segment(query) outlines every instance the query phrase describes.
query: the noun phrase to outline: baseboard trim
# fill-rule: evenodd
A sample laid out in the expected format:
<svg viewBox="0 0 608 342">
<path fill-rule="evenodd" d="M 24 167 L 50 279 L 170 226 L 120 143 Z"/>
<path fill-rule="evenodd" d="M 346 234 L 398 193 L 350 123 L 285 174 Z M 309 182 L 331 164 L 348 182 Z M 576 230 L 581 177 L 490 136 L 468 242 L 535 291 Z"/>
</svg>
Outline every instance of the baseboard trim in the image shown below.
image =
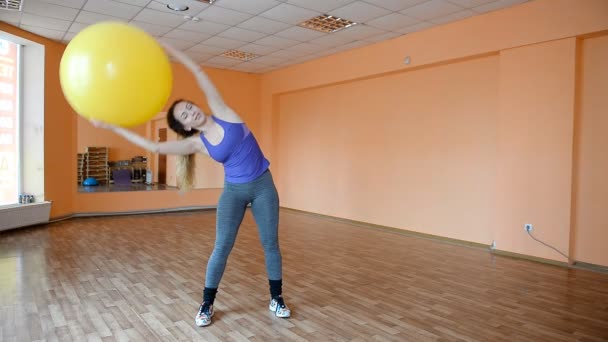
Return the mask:
<svg viewBox="0 0 608 342">
<path fill-rule="evenodd" d="M 517 253 L 494 249 L 489 245 L 463 240 L 456 239 L 430 234 L 392 227 L 374 224 L 321 214 L 285 207 L 281 207 L 282 210 L 295 213 L 339 222 L 359 227 L 380 230 L 387 232 L 419 238 L 431 240 L 443 243 L 465 247 L 474 248 L 485 250 L 494 255 L 499 256 L 525 260 L 567 268 L 576 269 L 602 273 L 608 273 L 608 266 L 604 266 L 575 261 L 571 264 L 564 262 Z"/>
<path fill-rule="evenodd" d="M 118 216 L 133 215 L 156 214 L 176 213 L 180 212 L 203 211 L 215 210 L 218 208 L 215 206 L 191 206 L 187 207 L 165 208 L 161 209 L 141 210 L 128 211 L 114 212 L 86 212 L 76 213 L 54 217 L 48 223 L 53 223 L 75 218 L 97 217 Z"/>
<path fill-rule="evenodd" d="M 608 274 L 608 266 L 604 266 L 590 263 L 575 261 L 573 265 L 571 266 L 574 268 L 584 269 L 596 272 L 604 273 Z"/>
<path fill-rule="evenodd" d="M 555 260 L 538 257 L 512 252 L 497 249 L 493 249 L 490 253 L 500 256 L 507 257 L 517 259 L 522 259 L 530 261 L 553 265 L 558 266 L 566 267 L 570 268 L 572 266 L 567 262 L 562 262 Z"/>
<path fill-rule="evenodd" d="M 375 224 L 359 221 L 342 218 L 328 215 L 315 213 L 286 207 L 281 207 L 281 209 L 287 211 L 325 219 L 339 222 L 359 227 L 380 230 L 393 233 L 420 238 L 466 247 L 490 250 L 490 245 L 452 238 L 436 235 L 418 232 L 410 230 Z"/>
</svg>

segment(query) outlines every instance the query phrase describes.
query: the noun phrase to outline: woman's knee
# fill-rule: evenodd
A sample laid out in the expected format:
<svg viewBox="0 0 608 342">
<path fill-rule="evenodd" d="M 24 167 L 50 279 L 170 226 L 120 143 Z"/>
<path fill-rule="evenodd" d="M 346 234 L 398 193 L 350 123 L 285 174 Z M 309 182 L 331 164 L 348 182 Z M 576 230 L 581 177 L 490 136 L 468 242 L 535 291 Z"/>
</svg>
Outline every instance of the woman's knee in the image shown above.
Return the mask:
<svg viewBox="0 0 608 342">
<path fill-rule="evenodd" d="M 227 244 L 216 244 L 215 246 L 212 254 L 218 257 L 223 258 L 227 258 L 231 252 L 233 246 L 234 245 L 230 244 L 225 243 Z"/>
</svg>

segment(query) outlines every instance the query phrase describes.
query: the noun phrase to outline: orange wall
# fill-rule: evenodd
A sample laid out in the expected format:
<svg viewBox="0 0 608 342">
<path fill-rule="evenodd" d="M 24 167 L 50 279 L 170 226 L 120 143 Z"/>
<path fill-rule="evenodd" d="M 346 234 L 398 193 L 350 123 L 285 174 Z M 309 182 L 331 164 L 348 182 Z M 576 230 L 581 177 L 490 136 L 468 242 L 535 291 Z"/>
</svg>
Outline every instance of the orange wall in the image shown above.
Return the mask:
<svg viewBox="0 0 608 342">
<path fill-rule="evenodd" d="M 19 29 L 0 21 L 0 30 L 35 42 L 45 46 L 45 89 L 44 108 L 45 112 L 44 133 L 45 200 L 52 201 L 51 216 L 56 217 L 71 214 L 73 209 L 73 194 L 76 190 L 76 118 L 71 108 L 63 96 L 59 82 L 59 65 L 65 45 L 49 40 Z"/>
<path fill-rule="evenodd" d="M 567 253 L 571 247 L 580 243 L 571 257 L 578 261 L 589 243 L 571 233 L 573 149 L 576 94 L 577 37 L 608 30 L 608 1 L 537 0 L 504 10 L 490 13 L 294 66 L 264 75 L 262 81 L 262 144 L 269 151 L 283 206 L 488 244 L 495 240 L 498 249 L 561 261 L 568 261 L 554 251 L 531 239 L 524 231 L 523 223 L 535 224 L 534 235 Z M 596 239 L 597 259 L 607 266 L 608 249 L 598 249 L 607 242 L 599 227 L 605 220 L 596 212 L 587 215 L 596 227 L 584 232 L 588 240 Z M 605 206 L 604 193 L 586 198 L 596 206 Z M 411 55 L 412 65 L 402 65 L 403 56 Z M 455 76 L 459 69 L 468 76 L 463 80 Z M 588 162 L 600 160 L 599 150 Z M 596 68 L 606 70 L 605 64 L 595 62 Z M 588 98 L 598 99 L 599 89 Z"/>
<path fill-rule="evenodd" d="M 555 252 L 539 244 L 524 233 L 524 223 L 534 224 L 534 236 L 566 253 L 569 249 L 569 238 L 571 195 L 571 184 L 575 83 L 575 62 L 576 42 L 575 37 L 500 51 L 500 105 L 498 109 L 498 143 L 496 153 L 498 157 L 497 171 L 496 220 L 493 226 L 494 238 L 499 249 L 546 258 L 567 261 Z"/>
<path fill-rule="evenodd" d="M 484 243 L 491 239 L 492 211 L 495 179 L 496 111 L 498 104 L 498 56 L 494 55 L 441 66 L 422 68 L 414 71 L 291 93 L 280 96 L 280 109 L 278 145 L 278 157 L 283 206 L 339 217 Z M 476 208 L 476 215 L 470 215 L 471 208 Z"/>
<path fill-rule="evenodd" d="M 608 210 L 608 155 L 607 150 L 608 140 L 608 69 L 605 65 L 608 60 L 608 34 L 600 37 L 585 39 L 581 45 L 581 50 L 580 99 L 578 106 L 575 133 L 575 166 L 574 209 L 574 242 L 573 251 L 579 260 L 584 262 L 601 265 L 608 265 Z"/>
</svg>

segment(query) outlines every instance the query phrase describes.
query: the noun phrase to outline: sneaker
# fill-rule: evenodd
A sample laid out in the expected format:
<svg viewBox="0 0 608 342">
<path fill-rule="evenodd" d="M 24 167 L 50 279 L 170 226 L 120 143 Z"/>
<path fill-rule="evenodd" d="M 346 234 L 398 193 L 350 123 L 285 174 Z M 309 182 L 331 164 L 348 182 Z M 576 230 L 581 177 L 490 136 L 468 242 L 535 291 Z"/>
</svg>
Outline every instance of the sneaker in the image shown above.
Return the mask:
<svg viewBox="0 0 608 342">
<path fill-rule="evenodd" d="M 214 314 L 213 305 L 208 305 L 210 304 L 203 302 L 205 303 L 202 303 L 197 314 L 195 318 L 195 324 L 200 327 L 206 326 L 210 324 L 211 322 L 211 318 Z"/>
<path fill-rule="evenodd" d="M 274 312 L 276 316 L 282 318 L 286 318 L 290 317 L 290 309 L 285 305 L 283 297 L 280 295 L 271 299 L 269 307 L 269 310 Z"/>
</svg>

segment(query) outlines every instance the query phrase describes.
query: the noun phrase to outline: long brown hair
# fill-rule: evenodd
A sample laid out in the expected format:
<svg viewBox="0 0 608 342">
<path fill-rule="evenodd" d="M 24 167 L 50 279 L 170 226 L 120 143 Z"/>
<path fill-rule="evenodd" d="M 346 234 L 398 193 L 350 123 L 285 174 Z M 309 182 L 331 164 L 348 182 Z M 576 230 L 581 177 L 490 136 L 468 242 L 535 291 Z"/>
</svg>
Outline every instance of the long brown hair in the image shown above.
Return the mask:
<svg viewBox="0 0 608 342">
<path fill-rule="evenodd" d="M 177 184 L 179 189 L 183 191 L 187 191 L 192 189 L 194 181 L 195 159 L 195 154 L 191 154 L 187 155 L 177 155 L 176 168 Z M 177 99 L 170 107 L 167 112 L 167 122 L 169 127 L 174 131 L 175 131 L 180 139 L 184 139 L 199 133 L 199 131 L 194 129 L 187 131 L 184 127 L 174 116 L 174 111 L 177 104 L 181 102 L 190 102 L 182 99 Z"/>
</svg>

